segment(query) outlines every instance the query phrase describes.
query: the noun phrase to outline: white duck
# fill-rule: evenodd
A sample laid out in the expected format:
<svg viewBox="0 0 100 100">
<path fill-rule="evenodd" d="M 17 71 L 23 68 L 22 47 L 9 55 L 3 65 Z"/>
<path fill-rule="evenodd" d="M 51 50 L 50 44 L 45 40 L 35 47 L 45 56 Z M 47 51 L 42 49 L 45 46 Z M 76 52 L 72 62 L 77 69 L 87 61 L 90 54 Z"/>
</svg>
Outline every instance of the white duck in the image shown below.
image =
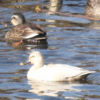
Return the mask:
<svg viewBox="0 0 100 100">
<path fill-rule="evenodd" d="M 76 67 L 64 64 L 52 64 L 44 65 L 44 59 L 41 53 L 37 51 L 34 51 L 34 52 L 30 54 L 29 59 L 29 63 L 30 61 L 33 65 L 34 64 L 34 66 L 32 66 L 29 70 L 27 74 L 27 78 L 30 79 L 40 80 L 51 81 L 69 81 L 78 80 L 82 80 L 86 79 L 86 77 L 90 74 L 95 72 L 96 71 L 91 71 Z"/>
</svg>

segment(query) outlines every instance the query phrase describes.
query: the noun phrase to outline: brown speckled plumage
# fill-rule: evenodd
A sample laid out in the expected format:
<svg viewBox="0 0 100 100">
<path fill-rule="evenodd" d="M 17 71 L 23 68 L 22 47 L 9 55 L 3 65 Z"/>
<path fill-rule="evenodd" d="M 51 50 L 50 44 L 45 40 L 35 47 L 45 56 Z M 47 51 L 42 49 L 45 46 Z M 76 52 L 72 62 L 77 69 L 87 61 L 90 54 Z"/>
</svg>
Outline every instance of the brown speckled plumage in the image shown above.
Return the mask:
<svg viewBox="0 0 100 100">
<path fill-rule="evenodd" d="M 31 39 L 29 38 L 24 38 L 27 37 L 29 35 L 37 33 L 39 35 L 31 37 L 31 38 L 35 39 L 33 38 L 38 38 L 42 39 L 42 37 L 46 37 L 46 31 L 39 25 L 33 23 L 25 22 L 25 23 L 17 25 L 12 28 L 11 27 L 11 31 L 10 29 L 5 36 L 6 39 L 12 40 L 16 40 L 20 41 L 18 40 Z"/>
<path fill-rule="evenodd" d="M 85 10 L 85 14 L 91 17 L 98 18 L 100 19 L 100 0 L 88 0 L 87 3 Z"/>
</svg>

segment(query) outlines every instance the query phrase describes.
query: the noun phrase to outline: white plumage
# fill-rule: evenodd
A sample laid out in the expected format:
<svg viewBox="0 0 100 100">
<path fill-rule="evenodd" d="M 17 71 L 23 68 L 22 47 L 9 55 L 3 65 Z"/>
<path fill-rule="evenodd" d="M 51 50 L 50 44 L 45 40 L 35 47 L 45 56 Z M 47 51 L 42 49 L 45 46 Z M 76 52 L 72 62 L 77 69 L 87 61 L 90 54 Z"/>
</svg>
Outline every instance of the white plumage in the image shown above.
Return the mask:
<svg viewBox="0 0 100 100">
<path fill-rule="evenodd" d="M 27 74 L 27 77 L 30 79 L 40 80 L 53 81 L 70 81 L 77 80 L 81 80 L 85 79 L 88 75 L 95 72 L 96 71 L 91 71 L 76 67 L 70 66 L 71 65 L 59 64 L 52 64 L 44 65 L 44 59 L 41 53 L 37 51 L 34 51 L 31 55 L 30 53 L 29 59 L 29 63 L 30 61 L 33 65 L 34 64 L 34 66 L 32 66 L 29 70 Z"/>
</svg>

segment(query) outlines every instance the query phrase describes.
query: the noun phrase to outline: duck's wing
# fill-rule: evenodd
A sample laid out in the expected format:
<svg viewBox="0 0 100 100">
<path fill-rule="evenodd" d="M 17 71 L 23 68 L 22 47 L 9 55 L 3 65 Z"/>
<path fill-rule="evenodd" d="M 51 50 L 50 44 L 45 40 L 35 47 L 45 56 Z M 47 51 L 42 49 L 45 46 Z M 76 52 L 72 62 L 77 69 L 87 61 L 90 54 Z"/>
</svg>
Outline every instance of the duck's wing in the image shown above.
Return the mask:
<svg viewBox="0 0 100 100">
<path fill-rule="evenodd" d="M 5 38 L 7 38 L 11 39 L 9 38 L 14 39 L 26 39 L 33 38 L 37 36 L 39 36 L 41 39 L 41 37 L 45 37 L 46 33 L 45 34 L 42 30 L 44 29 L 41 28 L 41 31 L 38 25 L 37 26 L 33 24 L 29 23 L 24 24 L 18 25 L 14 27 L 10 30 L 9 30 L 5 36 Z M 34 25 L 34 29 L 33 27 Z"/>
<path fill-rule="evenodd" d="M 46 34 L 46 30 L 41 27 L 41 26 L 34 23 L 27 23 L 32 29 L 37 31 L 41 33 L 39 34 Z"/>
<path fill-rule="evenodd" d="M 22 37 L 26 39 L 31 38 L 38 36 L 41 37 L 45 37 L 46 35 L 46 31 L 39 25 L 32 23 L 27 23 L 23 26 L 25 27 L 23 31 L 24 31 L 22 35 Z"/>
<path fill-rule="evenodd" d="M 45 69 L 40 68 L 44 71 L 41 72 L 43 72 L 41 76 L 40 74 L 41 78 L 43 76 L 46 80 L 51 81 L 64 81 L 69 80 L 67 81 L 78 80 L 84 78 L 88 77 L 86 76 L 92 73 L 94 73 L 94 71 L 91 71 L 80 68 L 67 65 L 59 64 L 50 64 L 45 67 L 43 68 Z"/>
<path fill-rule="evenodd" d="M 27 27 L 23 29 L 23 32 L 21 36 L 22 38 L 27 39 L 32 38 L 39 35 L 38 33 L 40 33 L 38 31 L 34 30 L 33 30 L 29 27 Z"/>
</svg>

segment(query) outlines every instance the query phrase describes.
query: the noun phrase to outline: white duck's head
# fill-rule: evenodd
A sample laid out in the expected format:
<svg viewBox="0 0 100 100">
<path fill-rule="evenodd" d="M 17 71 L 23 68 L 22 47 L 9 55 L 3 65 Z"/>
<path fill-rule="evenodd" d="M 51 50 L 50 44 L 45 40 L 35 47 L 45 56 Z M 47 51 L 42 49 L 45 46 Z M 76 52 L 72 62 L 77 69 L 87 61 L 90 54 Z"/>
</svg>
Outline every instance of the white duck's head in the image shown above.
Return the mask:
<svg viewBox="0 0 100 100">
<path fill-rule="evenodd" d="M 33 64 L 35 65 L 33 66 L 42 67 L 44 63 L 44 58 L 40 52 L 39 51 L 36 51 L 32 52 L 29 56 L 29 57 L 28 61 L 32 63 Z"/>
<path fill-rule="evenodd" d="M 26 23 L 26 21 L 24 15 L 20 13 L 14 13 L 11 18 L 11 22 L 15 27 L 17 25 Z"/>
</svg>

